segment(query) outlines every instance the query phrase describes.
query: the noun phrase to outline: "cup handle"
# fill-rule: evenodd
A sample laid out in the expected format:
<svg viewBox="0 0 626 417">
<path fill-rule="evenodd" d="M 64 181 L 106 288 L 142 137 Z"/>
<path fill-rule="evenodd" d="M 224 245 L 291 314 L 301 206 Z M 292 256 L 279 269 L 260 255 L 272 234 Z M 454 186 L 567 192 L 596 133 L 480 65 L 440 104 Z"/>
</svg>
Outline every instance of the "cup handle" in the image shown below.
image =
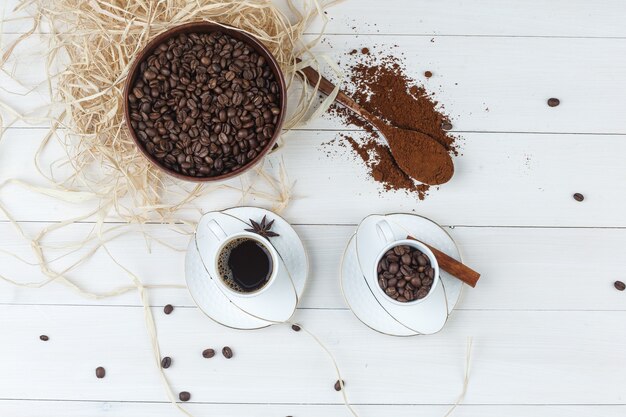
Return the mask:
<svg viewBox="0 0 626 417">
<path fill-rule="evenodd" d="M 380 239 L 386 243 L 390 243 L 396 240 L 393 232 L 389 223 L 385 220 L 380 220 L 376 225 L 376 230 L 378 235 Z"/>
<path fill-rule="evenodd" d="M 219 241 L 223 241 L 228 237 L 222 228 L 216 221 L 212 219 L 207 224 L 207 226 L 211 232 Z"/>
</svg>

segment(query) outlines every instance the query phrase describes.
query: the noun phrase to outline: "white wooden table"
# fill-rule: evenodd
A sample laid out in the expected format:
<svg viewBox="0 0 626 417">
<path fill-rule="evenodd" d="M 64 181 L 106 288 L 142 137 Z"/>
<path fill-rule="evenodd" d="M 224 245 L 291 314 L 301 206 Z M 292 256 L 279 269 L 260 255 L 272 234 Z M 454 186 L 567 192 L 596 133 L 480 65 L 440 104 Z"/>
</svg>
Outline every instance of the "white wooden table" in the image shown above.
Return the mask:
<svg viewBox="0 0 626 417">
<path fill-rule="evenodd" d="M 310 283 L 295 319 L 317 334 L 337 357 L 346 381 L 349 398 L 361 416 L 442 416 L 462 390 L 467 336 L 474 339 L 471 375 L 465 402 L 455 412 L 458 417 L 626 416 L 626 293 L 613 289 L 614 280 L 626 280 L 625 260 L 626 234 L 626 5 L 625 1 L 521 0 L 499 1 L 353 0 L 329 10 L 328 36 L 316 51 L 341 60 L 351 48 L 376 44 L 397 44 L 405 52 L 410 74 L 418 78 L 428 69 L 436 75 L 426 83 L 446 107 L 463 142 L 454 180 L 421 202 L 402 194 L 381 194 L 377 185 L 366 179 L 363 167 L 346 157 L 327 158 L 319 147 L 346 128 L 331 118 L 322 118 L 288 135 L 282 156 L 298 196 L 283 214 L 303 237 L 311 262 Z M 135 293 L 99 301 L 83 299 L 58 284 L 35 290 L 0 284 L 0 416 L 20 417 L 137 416 L 175 416 L 178 412 L 168 403 L 152 359 L 140 301 Z M 162 351 L 175 359 L 167 373 L 175 391 L 189 390 L 194 398 L 186 406 L 198 416 L 347 416 L 340 394 L 334 391 L 335 372 L 324 353 L 305 335 L 281 326 L 253 332 L 233 331 L 214 324 L 197 309 L 185 289 L 150 291 Z M 460 247 L 466 262 L 484 274 L 476 290 L 467 289 L 442 333 L 430 337 L 389 338 L 367 329 L 350 312 L 340 294 L 338 278 L 340 256 L 357 223 L 368 213 L 417 212 L 447 226 Z M 183 256 L 155 244 L 150 254 L 140 234 L 131 234 L 110 244 L 111 251 L 148 284 L 184 283 Z M 9 186 L 0 197 L 28 232 L 33 232 L 85 210 Z M 46 128 L 18 125 L 9 129 L 0 145 L 0 177 L 39 181 L 31 158 Z M 128 277 L 100 253 L 72 274 L 93 291 L 127 283 Z M 40 271 L 0 254 L 0 273 L 25 281 L 41 281 Z M 3 216 L 0 221 L 0 248 L 30 257 L 29 249 Z M 84 221 L 53 237 L 50 242 L 74 242 L 94 225 Z M 204 360 L 199 353 L 206 347 L 219 348 L 232 345 L 237 358 Z M 181 248 L 187 239 L 160 225 L 148 225 L 147 230 Z M 20 107 L 34 106 L 40 98 L 0 92 L 0 99 Z M 3 45 L 28 29 L 26 22 L 4 24 Z M 36 61 L 23 79 L 36 80 L 44 66 Z M 206 200 L 203 210 L 223 208 L 229 201 Z M 562 104 L 554 109 L 545 105 L 548 97 L 558 97 Z M 177 307 L 172 315 L 164 316 L 161 308 L 169 302 Z M 107 368 L 106 379 L 95 379 L 96 366 Z M 586 195 L 582 204 L 571 198 L 576 191 Z M 50 335 L 50 342 L 39 342 L 39 334 Z M 3 88 L 15 87 L 3 78 Z"/>
</svg>

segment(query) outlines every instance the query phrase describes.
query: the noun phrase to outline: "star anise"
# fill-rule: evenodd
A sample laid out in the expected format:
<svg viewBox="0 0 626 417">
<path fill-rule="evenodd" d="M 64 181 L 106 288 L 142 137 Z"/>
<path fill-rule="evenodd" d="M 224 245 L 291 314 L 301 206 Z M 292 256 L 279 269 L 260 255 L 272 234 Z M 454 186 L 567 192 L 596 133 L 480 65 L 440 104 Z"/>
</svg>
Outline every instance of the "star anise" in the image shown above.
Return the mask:
<svg viewBox="0 0 626 417">
<path fill-rule="evenodd" d="M 245 229 L 245 231 L 255 233 L 268 238 L 276 237 L 280 235 L 270 230 L 275 220 L 267 221 L 265 214 L 260 223 L 253 220 L 249 218 L 252 228 L 248 229 Z"/>
</svg>

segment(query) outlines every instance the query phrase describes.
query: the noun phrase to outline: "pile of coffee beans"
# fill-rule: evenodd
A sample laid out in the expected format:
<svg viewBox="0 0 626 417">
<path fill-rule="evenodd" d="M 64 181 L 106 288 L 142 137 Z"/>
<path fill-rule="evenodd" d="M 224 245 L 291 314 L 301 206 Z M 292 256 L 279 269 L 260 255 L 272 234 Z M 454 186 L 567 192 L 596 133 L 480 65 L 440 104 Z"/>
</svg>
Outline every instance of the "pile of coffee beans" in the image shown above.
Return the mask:
<svg viewBox="0 0 626 417">
<path fill-rule="evenodd" d="M 378 279 L 379 285 L 388 296 L 400 302 L 408 302 L 426 297 L 431 289 L 434 279 L 434 270 L 431 265 L 430 260 L 426 255 L 419 250 L 413 247 L 405 245 L 399 245 L 387 251 L 380 260 L 377 267 Z"/>
<path fill-rule="evenodd" d="M 268 146 L 276 130 L 281 109 L 280 86 L 265 57 L 256 52 L 252 46 L 221 32 L 181 34 L 164 41 L 140 64 L 138 72 L 128 96 L 131 126 L 145 150 L 164 166 L 180 174 L 195 177 L 214 177 L 236 171 L 250 162 Z"/>
</svg>

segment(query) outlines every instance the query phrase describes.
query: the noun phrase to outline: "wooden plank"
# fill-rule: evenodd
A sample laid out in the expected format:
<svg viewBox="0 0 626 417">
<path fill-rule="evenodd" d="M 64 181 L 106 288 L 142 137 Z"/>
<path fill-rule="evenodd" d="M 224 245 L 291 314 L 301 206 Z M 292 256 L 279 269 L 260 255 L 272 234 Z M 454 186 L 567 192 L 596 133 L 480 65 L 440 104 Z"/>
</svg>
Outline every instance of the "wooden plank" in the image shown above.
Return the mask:
<svg viewBox="0 0 626 417">
<path fill-rule="evenodd" d="M 375 0 L 359 0 L 357 8 L 354 2 L 346 1 L 328 10 L 328 15 L 331 19 L 327 28 L 328 33 L 406 34 L 480 36 L 625 36 L 622 18 L 626 12 L 626 4 L 617 0 L 602 2 L 601 6 L 579 1 L 558 0 L 547 3 L 540 0 L 523 1 L 517 0 L 504 2 L 495 0 L 482 0 L 479 5 L 461 0 L 448 0 L 433 2 L 422 0 L 395 0 L 383 2 Z M 314 32 L 320 23 L 312 26 L 310 31 Z"/>
<path fill-rule="evenodd" d="M 537 0 L 524 1 L 518 0 L 503 2 L 495 0 L 483 0 L 477 8 L 475 4 L 457 0 L 449 0 L 434 2 L 423 0 L 395 0 L 383 2 L 375 0 L 361 0 L 357 2 L 345 1 L 329 9 L 327 15 L 330 19 L 326 28 L 327 32 L 344 34 L 365 33 L 404 34 L 479 36 L 562 36 L 607 37 L 626 36 L 622 18 L 626 12 L 626 6 L 619 0 L 606 0 L 599 6 L 589 2 L 560 0 L 548 2 Z M 17 20 L 6 22 L 3 28 L 5 33 L 21 33 L 30 28 L 28 20 Z M 11 11 L 19 0 L 5 0 L 5 16 L 11 17 L 15 16 Z M 321 21 L 317 21 L 307 31 L 315 34 L 321 27 Z M 284 7 L 285 1 L 281 0 L 276 3 Z"/>
<path fill-rule="evenodd" d="M 170 417 L 178 414 L 171 404 L 111 402 L 61 401 L 29 400 L 16 400 L 14 401 L 0 401 L 0 413 L 14 417 L 82 417 L 86 416 L 127 417 Z M 309 405 L 291 404 L 287 405 L 263 404 L 195 404 L 185 404 L 185 408 L 197 416 L 240 416 L 271 417 L 292 415 L 302 417 L 345 417 L 348 413 L 342 405 Z M 549 405 L 533 406 L 508 406 L 504 405 L 482 406 L 469 406 L 461 405 L 454 412 L 454 417 L 526 417 L 530 415 L 537 417 L 584 417 L 601 415 L 605 417 L 623 417 L 626 406 L 553 406 Z M 377 417 L 391 413 L 398 417 L 411 417 L 418 415 L 425 417 L 443 417 L 450 406 L 396 405 L 359 405 L 355 407 L 360 417 Z"/>
<path fill-rule="evenodd" d="M 394 54 L 403 54 L 408 74 L 427 87 L 450 115 L 455 131 L 586 133 L 626 134 L 626 121 L 622 116 L 621 109 L 626 106 L 626 80 L 613 75 L 626 71 L 626 39 L 517 38 L 449 37 L 436 38 L 434 43 L 427 37 L 412 36 L 394 37 L 372 35 L 350 36 L 329 35 L 315 50 L 316 54 L 344 63 L 356 58 L 346 54 L 354 48 L 368 46 L 375 52 L 392 50 Z M 32 85 L 42 82 L 44 71 L 43 60 L 32 55 L 46 46 L 46 38 L 33 37 L 23 44 L 25 54 L 15 72 L 23 84 Z M 0 90 L 0 100 L 14 105 L 22 112 L 31 112 L 46 103 L 45 89 L 39 94 L 31 93 L 22 98 Z M 328 116 L 312 121 L 305 129 L 347 129 L 345 125 L 333 117 Z M 0 81 L 9 91 L 26 93 L 29 89 L 17 86 L 2 73 Z M 547 106 L 546 102 L 551 96 L 561 99 L 561 105 L 554 108 Z M 425 70 L 433 71 L 433 77 L 427 80 L 422 76 Z M 7 116 L 5 123 L 12 119 Z"/>
<path fill-rule="evenodd" d="M 476 289 L 465 288 L 457 310 L 624 310 L 624 294 L 614 290 L 612 283 L 618 279 L 624 280 L 621 252 L 626 245 L 626 229 L 469 228 L 458 227 L 448 230 L 457 241 L 466 262 L 483 274 Z M 347 309 L 339 285 L 340 259 L 355 226 L 319 226 L 295 226 L 307 250 L 310 262 L 310 279 L 300 308 Z M 150 252 L 146 241 L 136 228 L 129 228 L 136 231 L 113 241 L 106 246 L 116 259 L 140 277 L 146 285 L 184 285 L 184 253 L 167 248 L 155 241 L 150 241 Z M 0 304 L 64 304 L 141 305 L 135 291 L 118 297 L 93 301 L 76 294 L 62 284 L 51 284 L 43 289 L 18 288 L 0 281 Z M 100 250 L 89 262 L 67 274 L 87 289 L 101 293 L 130 283 L 128 277 Z M 25 282 L 42 280 L 43 276 L 36 267 L 27 266 L 0 252 L 0 274 Z M 193 307 L 194 303 L 185 288 L 149 289 L 151 304 L 161 306 L 170 303 L 178 307 Z M 33 261 L 30 247 L 16 236 L 9 224 L 0 222 L 0 249 L 12 252 Z M 148 225 L 143 229 L 153 237 L 181 249 L 186 247 L 188 238 L 164 226 Z M 93 229 L 91 224 L 74 224 L 61 234 L 53 235 L 47 242 L 52 245 L 62 245 L 78 241 Z M 58 262 L 57 268 L 70 265 L 92 248 L 85 245 L 81 250 Z M 49 224 L 22 224 L 31 236 Z M 62 252 L 50 252 L 49 259 L 57 257 Z"/>
<path fill-rule="evenodd" d="M 441 333 L 433 337 L 397 338 L 377 334 L 362 324 L 347 310 L 309 310 L 300 312 L 293 318 L 320 337 L 333 353 L 341 367 L 350 399 L 356 403 L 373 404 L 452 404 L 462 390 L 467 336 L 474 336 L 472 371 L 465 404 L 605 404 L 622 405 L 626 379 L 623 347 L 626 342 L 626 327 L 618 325 L 626 319 L 626 312 L 549 312 L 473 311 L 455 312 Z M 151 353 L 143 322 L 143 309 L 134 307 L 18 306 L 0 306 L 0 331 L 11 338 L 0 345 L 0 357 L 11 359 L 3 361 L 3 379 L 2 399 L 71 399 L 109 401 L 163 401 L 164 394 Z M 176 392 L 184 390 L 191 392 L 194 401 L 236 403 L 341 404 L 341 396 L 332 388 L 337 376 L 324 353 L 304 332 L 295 333 L 286 325 L 250 332 L 231 330 L 215 324 L 196 309 L 179 309 L 167 316 L 155 308 L 155 318 L 163 354 L 173 357 L 173 365 L 166 372 Z M 200 355 L 206 347 L 219 348 L 231 345 L 236 355 L 230 361 L 219 355 L 209 361 Z M 96 379 L 94 370 L 98 365 L 107 368 L 106 379 Z M 42 343 L 37 337 L 43 333 L 51 338 Z"/>
<path fill-rule="evenodd" d="M 390 212 L 415 212 L 447 225 L 510 226 L 552 226 L 625 227 L 626 219 L 622 214 L 626 206 L 626 195 L 614 191 L 626 183 L 626 172 L 622 168 L 626 145 L 623 136 L 554 135 L 466 133 L 464 137 L 461 156 L 455 159 L 456 173 L 451 182 L 442 186 L 423 201 L 403 192 L 383 193 L 381 187 L 366 176 L 366 168 L 345 148 L 322 146 L 339 135 L 333 131 L 300 131 L 291 133 L 285 138 L 286 146 L 269 158 L 276 167 L 283 160 L 290 180 L 294 183 L 292 201 L 284 214 L 291 223 L 355 224 L 368 214 Z M 9 185 L 2 190 L 0 197 L 16 219 L 50 221 L 65 219 L 86 213 L 87 206 L 63 204 L 57 200 L 37 194 L 14 185 Z M 16 178 L 44 185 L 34 168 L 32 158 L 44 132 L 40 130 L 10 129 L 0 146 L 1 178 Z M 239 203 L 242 193 L 226 191 L 200 198 L 197 206 L 205 211 L 232 206 Z M 43 166 L 61 155 L 61 148 L 52 147 L 43 159 Z M 577 191 L 587 196 L 584 202 L 578 203 L 571 197 Z M 268 201 L 250 199 L 246 203 L 268 207 Z M 227 183 L 235 187 L 242 187 L 239 178 Z M 197 218 L 197 211 L 189 211 L 186 215 L 189 219 Z"/>
</svg>

